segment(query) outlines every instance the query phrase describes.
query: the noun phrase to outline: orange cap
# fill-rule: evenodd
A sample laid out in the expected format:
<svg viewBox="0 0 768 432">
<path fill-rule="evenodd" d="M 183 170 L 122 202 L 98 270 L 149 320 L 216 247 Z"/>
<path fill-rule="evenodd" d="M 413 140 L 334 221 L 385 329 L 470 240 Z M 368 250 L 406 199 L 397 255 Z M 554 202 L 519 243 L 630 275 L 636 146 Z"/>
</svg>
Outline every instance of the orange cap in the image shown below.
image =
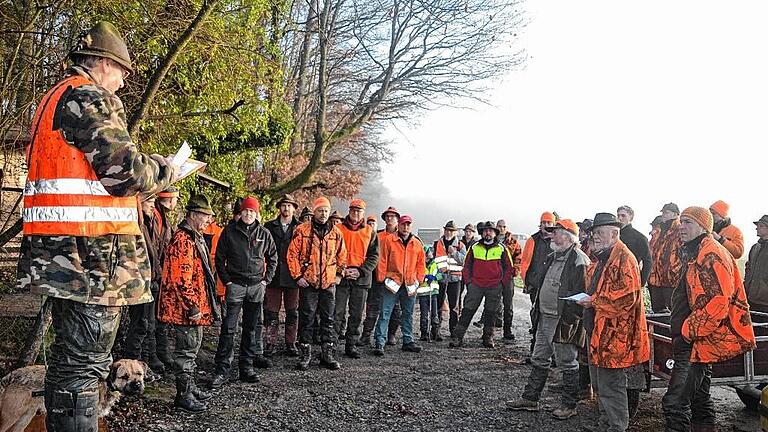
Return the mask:
<svg viewBox="0 0 768 432">
<path fill-rule="evenodd" d="M 322 207 L 327 207 L 330 209 L 331 205 L 329 199 L 323 196 L 322 196 L 316 199 L 313 203 L 312 209 L 313 213 L 317 208 Z"/>
<path fill-rule="evenodd" d="M 549 212 L 545 212 L 541 214 L 540 222 L 552 222 L 552 223 L 556 222 L 556 219 L 553 213 Z"/>
<path fill-rule="evenodd" d="M 718 200 L 709 207 L 711 211 L 718 214 L 722 218 L 728 218 L 729 205 L 722 200 Z"/>
<path fill-rule="evenodd" d="M 579 228 L 573 220 L 569 219 L 562 219 L 556 222 L 556 227 L 564 229 L 569 232 L 577 236 L 579 235 Z"/>
<path fill-rule="evenodd" d="M 713 230 L 713 219 L 712 215 L 710 211 L 702 207 L 697 207 L 693 206 L 685 209 L 681 214 L 681 218 L 688 218 L 693 220 L 702 227 L 710 234 Z"/>
<path fill-rule="evenodd" d="M 358 208 L 364 210 L 366 209 L 366 203 L 364 200 L 357 198 L 350 200 L 349 208 Z"/>
</svg>

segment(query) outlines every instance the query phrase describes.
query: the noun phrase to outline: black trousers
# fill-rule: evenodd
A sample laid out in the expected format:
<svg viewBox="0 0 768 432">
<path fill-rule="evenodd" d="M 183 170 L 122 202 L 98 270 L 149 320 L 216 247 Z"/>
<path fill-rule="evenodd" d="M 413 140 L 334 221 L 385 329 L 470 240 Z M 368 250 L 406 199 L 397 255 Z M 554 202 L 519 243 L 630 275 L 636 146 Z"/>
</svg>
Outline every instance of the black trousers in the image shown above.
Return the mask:
<svg viewBox="0 0 768 432">
<path fill-rule="evenodd" d="M 439 320 L 441 324 L 443 320 L 442 307 L 447 297 L 449 307 L 449 330 L 452 335 L 459 319 L 459 302 L 463 289 L 462 281 L 457 281 L 455 282 L 439 283 L 439 291 L 437 300 Z"/>
<path fill-rule="evenodd" d="M 124 356 L 129 359 L 141 359 L 146 361 L 155 356 L 156 346 L 155 336 L 156 326 L 156 302 L 154 301 L 149 303 L 130 306 L 128 309 L 130 319 L 128 333 L 125 341 Z"/>
<path fill-rule="evenodd" d="M 335 285 L 325 289 L 317 289 L 312 287 L 304 288 L 300 288 L 299 309 L 299 342 L 303 344 L 311 344 L 313 333 L 315 329 L 315 320 L 316 314 L 319 318 L 319 335 L 322 343 L 332 343 L 336 342 L 336 337 L 334 327 L 335 303 Z"/>
<path fill-rule="evenodd" d="M 690 358 L 692 346 L 681 337 L 674 337 L 673 342 L 673 351 L 674 363 L 667 391 L 662 400 L 662 405 L 666 423 L 666 431 L 687 432 L 691 430 L 691 424 L 713 426 L 715 425 L 715 413 L 714 404 L 710 396 L 711 372 L 711 364 L 691 363 Z"/>
<path fill-rule="evenodd" d="M 361 334 L 361 326 L 368 296 L 368 288 L 358 286 L 346 280 L 342 280 L 340 284 L 336 286 L 335 301 L 335 329 L 336 333 L 340 338 L 345 337 L 346 344 L 356 344 Z M 349 318 L 347 321 L 347 310 Z"/>
<path fill-rule="evenodd" d="M 381 309 L 383 290 L 387 289 L 381 283 L 374 282 L 368 293 L 366 304 L 366 309 L 365 318 L 363 324 L 363 334 L 369 335 L 374 332 Z M 389 321 L 388 334 L 393 335 L 395 334 L 399 325 L 401 313 L 399 302 L 396 303 Z"/>
<path fill-rule="evenodd" d="M 215 358 L 216 374 L 228 375 L 231 369 L 231 365 L 234 355 L 234 340 L 238 324 L 241 308 L 243 312 L 242 329 L 239 356 L 239 366 L 240 370 L 251 368 L 256 355 L 263 354 L 262 322 L 263 308 L 263 302 L 242 301 L 237 303 L 233 302 L 226 302 L 227 313 L 222 323 Z"/>
</svg>

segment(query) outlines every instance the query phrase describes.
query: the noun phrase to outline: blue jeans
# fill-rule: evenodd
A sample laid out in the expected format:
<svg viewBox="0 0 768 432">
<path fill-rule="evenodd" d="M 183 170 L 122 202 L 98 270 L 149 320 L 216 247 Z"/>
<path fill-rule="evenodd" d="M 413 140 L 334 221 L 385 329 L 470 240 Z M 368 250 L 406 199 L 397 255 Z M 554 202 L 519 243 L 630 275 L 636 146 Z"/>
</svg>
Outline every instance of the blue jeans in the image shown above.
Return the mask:
<svg viewBox="0 0 768 432">
<path fill-rule="evenodd" d="M 400 323 L 403 338 L 402 341 L 404 346 L 414 341 L 412 325 L 413 312 L 416 299 L 415 296 L 408 296 L 406 288 L 402 285 L 398 292 L 394 294 L 386 288 L 383 289 L 382 300 L 382 304 L 378 321 L 376 327 L 374 337 L 376 346 L 381 347 L 385 346 L 388 330 L 390 317 L 396 303 L 400 303 L 401 309 Z"/>
</svg>

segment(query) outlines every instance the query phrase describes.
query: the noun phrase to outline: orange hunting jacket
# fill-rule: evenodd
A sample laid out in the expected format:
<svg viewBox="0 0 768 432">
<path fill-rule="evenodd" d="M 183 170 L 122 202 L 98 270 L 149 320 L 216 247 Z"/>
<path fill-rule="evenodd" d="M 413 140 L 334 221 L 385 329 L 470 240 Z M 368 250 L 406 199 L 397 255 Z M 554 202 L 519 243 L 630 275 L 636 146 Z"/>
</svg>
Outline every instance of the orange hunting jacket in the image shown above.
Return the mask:
<svg viewBox="0 0 768 432">
<path fill-rule="evenodd" d="M 294 234 L 288 249 L 286 258 L 290 274 L 296 281 L 303 277 L 311 287 L 319 289 L 327 289 L 334 285 L 337 274 L 341 275 L 347 264 L 347 251 L 343 239 L 343 235 L 339 228 L 334 226 L 321 238 L 313 229 L 313 222 L 309 221 L 301 224 L 294 229 Z"/>
<path fill-rule="evenodd" d="M 693 343 L 691 362 L 700 363 L 711 363 L 724 361 L 755 348 L 756 344 L 743 282 L 734 259 L 726 249 L 710 236 L 706 236 L 700 244 L 698 256 L 688 264 L 686 275 L 689 304 L 692 312 L 682 325 L 682 335 Z"/>
<path fill-rule="evenodd" d="M 681 263 L 677 253 L 682 244 L 680 238 L 679 229 L 680 223 L 678 219 L 675 219 L 667 230 L 663 232 L 659 229 L 658 231 L 654 230 L 654 235 L 650 244 L 653 261 L 651 272 L 649 276 L 648 283 L 648 287 L 660 287 L 673 288 L 678 286 L 679 280 L 681 273 Z"/>
<path fill-rule="evenodd" d="M 641 289 L 641 281 L 638 264 L 634 256 L 624 243 L 617 241 L 600 275 L 592 295 L 592 306 L 595 312 L 594 327 L 590 341 L 590 363 L 603 368 L 625 368 L 649 361 L 650 351 L 644 304 Z M 589 291 L 598 263 L 592 263 L 587 270 L 585 285 Z"/>
</svg>

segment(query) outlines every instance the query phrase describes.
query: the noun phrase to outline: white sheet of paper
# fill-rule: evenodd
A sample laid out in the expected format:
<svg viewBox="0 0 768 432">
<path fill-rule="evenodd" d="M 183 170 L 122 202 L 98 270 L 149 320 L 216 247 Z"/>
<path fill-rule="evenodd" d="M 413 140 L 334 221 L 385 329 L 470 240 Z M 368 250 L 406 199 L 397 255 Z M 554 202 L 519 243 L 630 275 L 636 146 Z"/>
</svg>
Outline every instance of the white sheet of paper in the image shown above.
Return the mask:
<svg viewBox="0 0 768 432">
<path fill-rule="evenodd" d="M 192 149 L 191 148 L 186 141 L 185 141 L 173 157 L 172 161 L 175 165 L 179 167 L 183 167 L 184 163 L 188 160 L 192 153 Z"/>
<path fill-rule="evenodd" d="M 563 297 L 559 299 L 564 300 L 577 302 L 581 300 L 585 299 L 589 297 L 586 293 L 578 293 L 568 297 Z"/>
</svg>

